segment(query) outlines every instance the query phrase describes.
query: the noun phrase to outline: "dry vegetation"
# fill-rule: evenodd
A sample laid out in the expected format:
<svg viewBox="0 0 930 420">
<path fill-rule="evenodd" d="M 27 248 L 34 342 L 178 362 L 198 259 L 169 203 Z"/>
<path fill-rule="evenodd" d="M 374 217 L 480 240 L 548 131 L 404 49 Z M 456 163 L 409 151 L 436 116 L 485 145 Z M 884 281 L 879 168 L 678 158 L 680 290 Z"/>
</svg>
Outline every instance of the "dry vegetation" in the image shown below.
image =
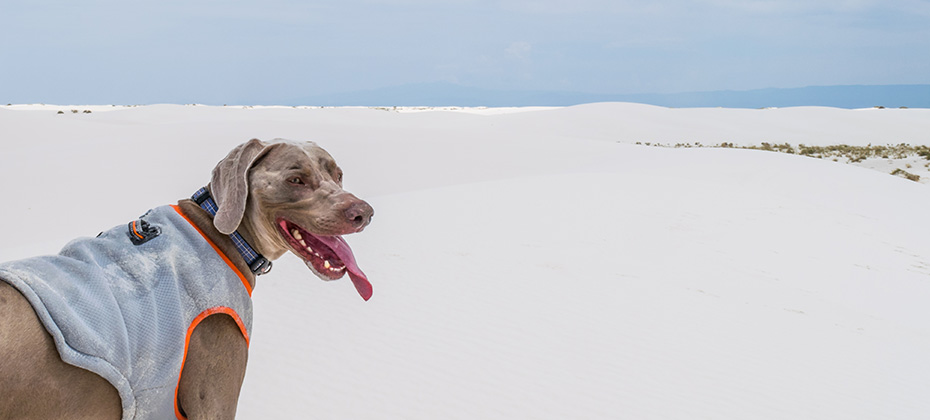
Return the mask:
<svg viewBox="0 0 930 420">
<path fill-rule="evenodd" d="M 843 159 L 848 163 L 860 163 L 867 159 L 879 159 L 900 160 L 918 156 L 928 161 L 923 167 L 930 167 L 930 146 L 905 144 L 891 145 L 876 145 L 858 146 L 840 145 L 822 146 L 792 145 L 788 143 L 776 144 L 763 142 L 759 145 L 742 146 L 726 142 L 709 145 L 698 143 L 679 143 L 674 145 L 644 142 L 639 142 L 635 144 L 660 147 L 689 148 L 730 148 L 758 150 L 795 154 L 821 159 L 827 158 L 836 161 Z M 892 171 L 891 175 L 899 176 L 916 182 L 920 180 L 921 176 L 908 172 L 901 168 L 897 168 Z M 910 169 L 911 165 L 906 163 L 906 168 Z"/>
</svg>

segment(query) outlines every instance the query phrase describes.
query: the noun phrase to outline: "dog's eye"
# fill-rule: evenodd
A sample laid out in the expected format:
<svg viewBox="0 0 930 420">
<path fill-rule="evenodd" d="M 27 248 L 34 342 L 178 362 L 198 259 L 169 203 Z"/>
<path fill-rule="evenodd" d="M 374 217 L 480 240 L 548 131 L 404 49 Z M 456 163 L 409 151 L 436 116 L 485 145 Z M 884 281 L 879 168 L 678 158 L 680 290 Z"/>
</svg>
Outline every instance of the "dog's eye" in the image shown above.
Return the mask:
<svg viewBox="0 0 930 420">
<path fill-rule="evenodd" d="M 298 177 L 294 177 L 289 179 L 288 178 L 288 182 L 294 185 L 302 185 L 305 183 Z"/>
</svg>

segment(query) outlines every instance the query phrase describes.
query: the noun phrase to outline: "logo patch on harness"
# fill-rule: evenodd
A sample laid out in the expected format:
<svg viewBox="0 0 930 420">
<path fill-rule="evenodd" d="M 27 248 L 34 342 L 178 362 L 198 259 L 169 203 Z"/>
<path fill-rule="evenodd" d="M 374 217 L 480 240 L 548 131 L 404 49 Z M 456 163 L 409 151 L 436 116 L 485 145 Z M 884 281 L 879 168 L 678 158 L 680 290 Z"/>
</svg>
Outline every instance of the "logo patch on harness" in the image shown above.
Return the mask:
<svg viewBox="0 0 930 420">
<path fill-rule="evenodd" d="M 140 218 L 129 223 L 128 226 L 128 235 L 133 245 L 140 245 L 160 235 L 161 231 L 157 226 L 153 226 Z"/>
</svg>

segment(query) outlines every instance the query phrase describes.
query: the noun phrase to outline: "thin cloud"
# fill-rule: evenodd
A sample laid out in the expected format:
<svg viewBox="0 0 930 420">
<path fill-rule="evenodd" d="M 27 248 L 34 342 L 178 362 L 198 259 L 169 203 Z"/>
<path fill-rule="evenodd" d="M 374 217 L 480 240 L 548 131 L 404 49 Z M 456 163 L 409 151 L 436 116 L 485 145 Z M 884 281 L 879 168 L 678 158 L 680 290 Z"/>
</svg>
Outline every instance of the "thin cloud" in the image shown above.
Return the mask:
<svg viewBox="0 0 930 420">
<path fill-rule="evenodd" d="M 511 44 L 505 50 L 505 51 L 509 57 L 514 58 L 518 60 L 524 61 L 528 60 L 532 51 L 532 46 L 530 43 L 523 41 L 519 41 Z"/>
</svg>

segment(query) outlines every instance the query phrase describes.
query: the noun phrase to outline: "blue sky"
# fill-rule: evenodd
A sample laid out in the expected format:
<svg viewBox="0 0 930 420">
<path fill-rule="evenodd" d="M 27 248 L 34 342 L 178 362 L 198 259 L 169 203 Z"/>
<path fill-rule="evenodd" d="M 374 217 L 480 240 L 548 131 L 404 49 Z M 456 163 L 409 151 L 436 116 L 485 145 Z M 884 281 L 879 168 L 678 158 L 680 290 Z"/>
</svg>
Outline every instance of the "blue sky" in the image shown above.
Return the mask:
<svg viewBox="0 0 930 420">
<path fill-rule="evenodd" d="M 188 1 L 0 0 L 0 101 L 18 103 L 273 103 L 320 95 L 418 83 L 447 82 L 493 90 L 543 90 L 600 93 L 660 93 L 855 84 L 930 84 L 930 0 L 697 0 L 637 1 L 615 0 L 341 0 Z"/>
</svg>

